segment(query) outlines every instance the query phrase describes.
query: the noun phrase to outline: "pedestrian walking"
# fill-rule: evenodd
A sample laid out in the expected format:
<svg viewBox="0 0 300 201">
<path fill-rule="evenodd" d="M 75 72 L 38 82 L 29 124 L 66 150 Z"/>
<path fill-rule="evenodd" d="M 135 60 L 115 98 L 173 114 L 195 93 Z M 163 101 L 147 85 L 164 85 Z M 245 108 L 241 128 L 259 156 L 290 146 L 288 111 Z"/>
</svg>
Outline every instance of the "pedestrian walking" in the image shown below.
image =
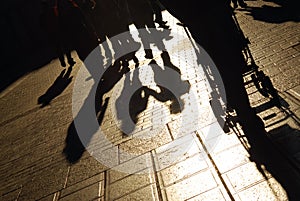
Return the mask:
<svg viewBox="0 0 300 201">
<path fill-rule="evenodd" d="M 50 44 L 54 47 L 56 53 L 59 59 L 60 63 L 62 67 L 66 67 L 65 59 L 64 55 L 66 55 L 67 59 L 69 65 L 72 66 L 76 63 L 73 59 L 71 55 L 71 47 L 70 42 L 61 21 L 60 15 L 58 7 L 58 0 L 43 0 L 42 3 L 41 25 L 46 32 L 49 39 Z"/>
</svg>

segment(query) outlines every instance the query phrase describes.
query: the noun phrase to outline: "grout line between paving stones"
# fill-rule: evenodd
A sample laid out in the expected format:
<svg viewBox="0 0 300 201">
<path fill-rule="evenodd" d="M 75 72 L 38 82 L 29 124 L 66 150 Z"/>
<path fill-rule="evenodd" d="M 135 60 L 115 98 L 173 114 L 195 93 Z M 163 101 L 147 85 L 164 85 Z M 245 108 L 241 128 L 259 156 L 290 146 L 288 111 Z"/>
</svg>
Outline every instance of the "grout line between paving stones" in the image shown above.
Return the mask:
<svg viewBox="0 0 300 201">
<path fill-rule="evenodd" d="M 229 189 L 229 188 L 224 180 L 224 179 L 221 173 L 213 159 L 204 143 L 199 133 L 197 131 L 196 135 L 202 146 L 209 159 L 218 175 L 227 193 L 232 201 L 235 201 L 235 199 Z"/>
<path fill-rule="evenodd" d="M 163 199 L 162 193 L 160 187 L 161 186 L 159 181 L 157 169 L 156 169 L 154 156 L 153 151 L 150 152 L 152 164 L 153 165 L 153 169 L 155 184 L 158 195 L 158 197 L 159 201 L 162 201 Z"/>
</svg>

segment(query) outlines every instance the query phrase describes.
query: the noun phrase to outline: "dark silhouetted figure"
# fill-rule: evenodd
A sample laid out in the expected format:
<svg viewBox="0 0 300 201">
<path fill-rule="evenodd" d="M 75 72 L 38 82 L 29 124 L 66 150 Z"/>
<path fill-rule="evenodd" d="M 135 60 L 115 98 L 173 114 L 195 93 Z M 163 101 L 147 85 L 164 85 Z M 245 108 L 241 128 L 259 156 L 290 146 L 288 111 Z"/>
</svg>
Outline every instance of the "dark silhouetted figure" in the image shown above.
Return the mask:
<svg viewBox="0 0 300 201">
<path fill-rule="evenodd" d="M 104 27 L 104 23 L 105 19 L 104 18 L 103 11 L 100 9 L 103 4 L 103 1 L 97 3 L 96 0 L 76 0 L 76 1 L 81 9 L 82 10 L 90 29 L 95 32 L 99 41 L 102 42 L 106 40 L 106 36 L 105 33 L 106 29 Z"/>
<path fill-rule="evenodd" d="M 58 10 L 60 14 L 60 22 L 62 27 L 64 27 L 65 32 L 66 36 L 71 42 L 72 46 L 76 51 L 80 59 L 84 61 L 87 57 L 98 45 L 98 41 L 97 37 L 93 31 L 89 29 L 88 24 L 82 10 L 77 3 L 73 0 L 58 0 Z"/>
<path fill-rule="evenodd" d="M 61 66 L 65 67 L 66 65 L 64 57 L 64 54 L 66 54 L 67 60 L 69 65 L 72 66 L 76 63 L 75 62 L 71 56 L 71 42 L 68 35 L 67 31 L 61 21 L 60 13 L 58 7 L 58 0 L 43 0 L 42 3 L 41 25 L 44 30 L 45 30 L 47 34 L 51 44 L 54 47 L 61 64 Z"/>
<path fill-rule="evenodd" d="M 96 5 L 96 1 L 94 0 L 75 0 L 76 3 L 79 7 L 81 11 L 84 18 L 84 22 L 86 25 L 86 26 L 90 33 L 94 33 L 94 37 L 95 36 L 99 37 L 98 36 L 95 25 L 94 12 Z"/>
<path fill-rule="evenodd" d="M 236 26 L 232 18 L 232 10 L 228 1 L 208 1 L 202 2 L 200 6 L 195 0 L 185 4 L 180 1 L 174 1 L 172 4 L 166 1 L 162 1 L 172 14 L 187 26 L 196 42 L 206 50 L 216 65 L 223 80 L 228 103 L 232 108 L 236 109 L 241 118 L 241 121 L 246 123 L 250 112 L 253 117 L 256 116 L 250 105 L 246 91 L 244 87 L 242 74 L 244 69 L 246 68 L 246 63 L 242 53 L 243 43 L 241 36 L 237 31 Z"/>
</svg>

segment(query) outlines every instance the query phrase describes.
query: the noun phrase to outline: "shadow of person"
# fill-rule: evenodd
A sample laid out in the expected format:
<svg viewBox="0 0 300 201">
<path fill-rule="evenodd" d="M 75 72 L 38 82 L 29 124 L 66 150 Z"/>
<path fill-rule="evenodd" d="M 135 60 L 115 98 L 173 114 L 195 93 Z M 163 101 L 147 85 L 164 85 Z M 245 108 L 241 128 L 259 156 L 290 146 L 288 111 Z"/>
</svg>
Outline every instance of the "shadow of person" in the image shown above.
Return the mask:
<svg viewBox="0 0 300 201">
<path fill-rule="evenodd" d="M 159 0 L 150 0 L 150 3 L 152 7 L 154 15 L 155 15 L 155 19 L 154 22 L 158 23 L 160 28 L 169 29 L 169 26 L 165 25 L 167 24 L 167 21 L 163 21 L 162 16 L 162 12 L 164 8 L 163 7 L 160 3 Z"/>
<path fill-rule="evenodd" d="M 281 126 L 271 130 L 268 132 L 270 136 L 270 137 L 275 144 L 280 147 L 295 161 L 295 166 L 297 166 L 299 171 L 300 169 L 300 156 L 299 158 L 300 150 L 300 133 L 299 129 L 294 128 L 289 125 L 290 124 L 285 124 Z M 299 127 L 299 122 L 297 122 L 297 123 Z"/>
<path fill-rule="evenodd" d="M 95 7 L 92 12 L 93 23 L 97 34 L 100 41 L 105 51 L 106 58 L 108 63 L 112 63 L 113 59 L 120 59 L 124 52 L 121 50 L 128 49 L 126 46 L 140 46 L 140 44 L 134 41 L 129 31 L 129 24 L 131 24 L 130 16 L 128 10 L 127 1 L 121 1 L 115 2 L 117 1 L 103 0 L 96 0 Z M 135 59 L 134 53 L 131 58 L 127 57 L 127 59 L 123 61 L 128 63 L 128 60 Z M 109 40 L 111 47 L 107 43 Z M 113 37 L 118 35 L 122 37 Z"/>
<path fill-rule="evenodd" d="M 89 141 L 82 141 L 82 139 L 79 135 L 75 125 L 75 121 L 73 121 L 70 125 L 67 132 L 67 136 L 65 140 L 65 146 L 63 150 L 63 153 L 66 159 L 69 163 L 73 164 L 79 161 L 86 149 L 86 147 Z M 86 132 L 88 140 L 90 140 L 95 132 L 96 132 L 96 128 L 95 130 L 91 130 L 87 129 Z M 108 104 L 108 100 L 107 98 L 102 106 L 102 111 L 106 110 Z M 99 118 L 101 122 L 104 116 L 104 112 L 103 112 L 101 116 Z"/>
<path fill-rule="evenodd" d="M 268 2 L 273 2 L 278 5 L 274 6 L 266 5 L 264 5 L 261 7 L 248 7 L 247 9 L 249 15 L 253 16 L 254 19 L 266 22 L 273 23 L 281 23 L 291 21 L 295 22 L 299 22 L 300 20 L 299 10 L 295 0 L 280 1 L 278 0 L 268 0 Z"/>
<path fill-rule="evenodd" d="M 177 18 L 188 27 L 196 43 L 203 47 L 210 56 L 216 65 L 221 76 L 224 86 L 226 92 L 227 104 L 236 111 L 238 121 L 250 146 L 249 152 L 253 161 L 257 164 L 259 170 L 262 164 L 282 186 L 285 189 L 290 200 L 297 200 L 300 196 L 300 192 L 295 189 L 300 189 L 300 178 L 299 173 L 291 166 L 289 162 L 273 145 L 268 137 L 261 119 L 256 115 L 255 111 L 251 108 L 246 90 L 244 84 L 242 71 L 245 67 L 246 63 L 242 53 L 242 41 L 232 17 L 232 10 L 229 5 L 221 1 L 208 1 L 202 2 L 200 7 L 198 1 L 194 0 L 184 4 L 180 1 L 170 1 L 162 0 L 163 4 L 171 14 Z"/>
<path fill-rule="evenodd" d="M 67 161 L 72 164 L 77 162 L 82 156 L 85 150 L 85 148 L 80 139 L 76 130 L 76 128 L 73 121 L 70 125 L 67 132 L 67 136 L 65 140 L 65 146 L 63 152 L 63 153 L 65 156 Z"/>
<path fill-rule="evenodd" d="M 102 108 L 103 98 L 104 95 L 108 92 L 118 83 L 125 73 L 129 71 L 127 64 L 127 62 L 125 66 L 121 61 L 122 60 L 117 60 L 109 67 L 106 70 L 101 78 L 99 83 L 97 87 L 95 99 L 95 111 L 98 117 L 99 116 L 103 116 L 104 111 L 105 112 Z M 98 119 L 99 125 L 101 125 L 101 119 Z"/>
<path fill-rule="evenodd" d="M 132 71 L 126 74 L 124 79 L 123 88 L 120 94 L 116 100 L 115 105 L 117 114 L 117 118 L 121 121 L 120 129 L 124 136 L 129 135 L 133 132 L 135 128 L 135 124 L 137 123 L 138 119 L 138 114 L 145 110 L 147 106 L 148 102 L 148 95 L 144 91 L 144 87 L 141 82 L 139 76 L 139 69 L 137 68 Z M 132 80 L 131 77 L 131 72 L 132 74 Z"/>
<path fill-rule="evenodd" d="M 70 66 L 67 71 L 64 69 L 56 79 L 53 83 L 44 94 L 39 97 L 37 102 L 42 106 L 39 107 L 45 107 L 45 106 L 50 104 L 50 103 L 53 99 L 61 94 L 67 87 L 71 82 L 73 77 L 74 76 L 70 76 L 70 75 L 72 71 L 72 67 Z"/>
<path fill-rule="evenodd" d="M 164 41 L 169 40 L 170 40 L 174 37 L 172 36 L 171 35 L 171 31 L 168 29 L 159 30 L 155 28 L 152 28 L 147 31 L 139 31 L 142 33 L 148 32 L 148 35 L 140 35 L 142 41 L 143 41 L 143 37 L 148 37 L 147 41 L 149 44 L 145 45 L 143 42 L 144 47 L 148 47 L 150 48 L 150 44 L 152 44 L 157 47 L 158 50 L 162 52 L 161 53 L 160 56 L 163 62 L 163 65 L 169 68 L 170 69 L 175 70 L 180 76 L 181 74 L 181 72 L 179 68 L 172 63 L 169 53 L 166 49 Z M 146 53 L 150 53 L 153 56 L 152 50 L 150 49 L 145 49 Z M 151 64 L 151 62 L 155 62 L 155 60 L 153 60 L 149 63 Z M 144 42 L 146 42 L 145 39 Z"/>
<path fill-rule="evenodd" d="M 171 67 L 165 66 L 164 65 L 164 69 L 157 64 L 155 60 L 150 60 L 152 61 L 148 64 L 153 72 L 154 76 L 154 79 L 151 86 L 145 86 L 141 81 L 139 75 L 139 69 L 137 68 L 132 71 L 132 79 L 130 79 L 131 74 L 129 73 L 126 74 L 122 91 L 120 95 L 116 101 L 116 105 L 117 117 L 121 122 L 121 129 L 123 134 L 130 135 L 134 130 L 139 119 L 139 114 L 140 114 L 147 109 L 150 96 L 159 101 L 163 103 L 171 102 L 167 104 L 169 108 L 170 114 L 176 114 L 180 112 L 184 109 L 184 102 L 181 98 L 182 95 L 188 93 L 190 88 L 190 84 L 188 82 L 181 79 L 181 74 L 179 74 L 180 70 L 172 64 Z"/>
<path fill-rule="evenodd" d="M 152 52 L 150 48 L 150 41 L 151 33 L 150 29 L 154 29 L 155 25 L 153 19 L 154 12 L 153 11 L 151 5 L 149 1 L 129 0 L 127 0 L 128 9 L 132 20 L 132 22 L 137 29 L 144 48 L 145 54 L 145 58 L 150 59 L 154 58 Z"/>
<path fill-rule="evenodd" d="M 94 135 L 98 130 L 103 120 L 109 102 L 109 98 L 106 98 L 103 102 L 103 96 L 112 89 L 115 85 L 122 77 L 124 73 L 128 71 L 128 66 L 123 66 L 121 61 L 119 59 L 113 64 L 106 68 L 104 66 L 102 57 L 100 55 L 99 49 L 96 49 L 85 62 L 85 65 L 88 71 L 91 78 L 94 82 L 83 103 L 80 107 L 79 110 L 72 123 L 70 124 L 65 142 L 65 147 L 63 152 L 68 162 L 72 163 L 76 163 L 82 156 L 84 152 L 88 146 L 91 140 Z M 98 77 L 100 77 L 98 81 Z"/>
<path fill-rule="evenodd" d="M 175 114 L 181 112 L 184 108 L 184 103 L 181 97 L 183 95 L 188 93 L 190 89 L 190 83 L 187 81 L 181 79 L 181 73 L 180 69 L 171 62 L 170 57 L 167 56 L 169 55 L 166 51 L 161 54 L 163 58 L 165 54 L 168 59 L 163 59 L 164 63 L 164 69 L 161 68 L 155 61 L 156 60 L 152 60 L 149 65 L 151 66 L 154 73 L 154 80 L 160 90 L 160 93 L 152 91 L 154 90 L 147 92 L 152 95 L 158 100 L 162 102 L 171 101 L 170 108 L 170 110 L 171 114 Z"/>
<path fill-rule="evenodd" d="M 263 167 L 278 181 L 285 190 L 287 194 L 289 200 L 299 200 L 300 196 L 299 190 L 300 186 L 300 176 L 299 167 L 295 166 L 295 162 L 288 159 L 285 154 L 279 151 L 278 147 L 274 145 L 270 139 L 268 138 L 266 133 L 259 132 L 259 135 L 255 135 L 247 133 L 246 134 L 247 139 L 250 145 L 251 146 L 249 150 L 250 156 L 250 160 L 256 163 L 257 168 L 266 178 L 266 174 L 261 167 Z"/>
<path fill-rule="evenodd" d="M 151 96 L 155 98 L 157 100 L 163 103 L 165 103 L 168 101 L 172 102 L 169 105 L 169 110 L 171 114 L 176 114 L 182 111 L 183 109 L 183 104 L 182 100 L 178 100 L 176 96 L 170 90 L 165 87 L 158 85 L 157 86 L 159 89 L 158 93 L 157 91 L 145 86 L 141 86 L 139 89 L 134 92 L 130 99 L 129 106 L 129 110 L 130 116 L 132 120 L 135 124 L 138 122 L 138 118 L 139 114 L 146 110 L 148 103 L 149 97 Z"/>
</svg>

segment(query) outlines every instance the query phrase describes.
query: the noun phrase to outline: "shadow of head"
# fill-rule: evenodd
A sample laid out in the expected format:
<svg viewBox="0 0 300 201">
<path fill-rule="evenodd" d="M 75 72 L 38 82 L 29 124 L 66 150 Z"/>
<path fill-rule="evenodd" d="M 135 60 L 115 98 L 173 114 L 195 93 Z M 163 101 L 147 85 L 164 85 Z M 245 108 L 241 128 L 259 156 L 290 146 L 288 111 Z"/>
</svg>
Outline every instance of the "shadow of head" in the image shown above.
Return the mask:
<svg viewBox="0 0 300 201">
<path fill-rule="evenodd" d="M 51 100 L 50 101 L 46 94 L 43 95 L 38 98 L 38 104 L 40 104 L 40 108 L 42 108 L 48 105 L 49 105 Z"/>
<path fill-rule="evenodd" d="M 69 127 L 67 136 L 65 142 L 65 147 L 63 151 L 63 153 L 66 159 L 69 163 L 73 164 L 79 161 L 79 160 L 82 156 L 85 150 L 85 148 L 82 143 L 79 137 L 75 127 L 74 122 L 72 122 L 72 123 Z"/>
</svg>

